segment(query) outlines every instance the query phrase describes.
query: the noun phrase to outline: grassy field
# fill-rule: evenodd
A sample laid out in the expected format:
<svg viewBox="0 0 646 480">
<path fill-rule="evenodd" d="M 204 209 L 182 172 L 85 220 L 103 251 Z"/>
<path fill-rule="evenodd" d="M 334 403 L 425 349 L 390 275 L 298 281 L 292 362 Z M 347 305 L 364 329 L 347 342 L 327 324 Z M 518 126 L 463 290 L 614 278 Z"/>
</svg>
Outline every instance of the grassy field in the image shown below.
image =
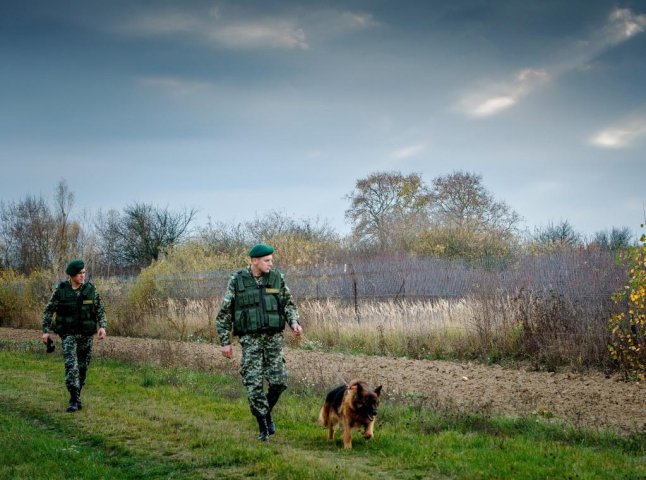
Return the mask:
<svg viewBox="0 0 646 480">
<path fill-rule="evenodd" d="M 76 414 L 65 413 L 66 395 L 62 379 L 63 366 L 60 354 L 47 355 L 33 343 L 14 344 L 0 343 L 0 429 L 2 444 L 0 451 L 0 479 L 108 479 L 207 478 L 330 479 L 343 478 L 362 479 L 483 478 L 544 479 L 548 478 L 621 479 L 646 478 L 646 439 L 643 435 L 625 438 L 603 433 L 568 429 L 531 418 L 513 419 L 453 414 L 440 415 L 425 409 L 393 404 L 382 404 L 373 440 L 365 442 L 356 431 L 353 451 L 343 451 L 339 437 L 331 444 L 316 421 L 322 398 L 302 388 L 290 388 L 277 407 L 275 415 L 279 431 L 267 444 L 255 441 L 256 429 L 240 380 L 226 375 L 97 360 L 92 367 L 83 397 L 84 409 Z"/>
</svg>

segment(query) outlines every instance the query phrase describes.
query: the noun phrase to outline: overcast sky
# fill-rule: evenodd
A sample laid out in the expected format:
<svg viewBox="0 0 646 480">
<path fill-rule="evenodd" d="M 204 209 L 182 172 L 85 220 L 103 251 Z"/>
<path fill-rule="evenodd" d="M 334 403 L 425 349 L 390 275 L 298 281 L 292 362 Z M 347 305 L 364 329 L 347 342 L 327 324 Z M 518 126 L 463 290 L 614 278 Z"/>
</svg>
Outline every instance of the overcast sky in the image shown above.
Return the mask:
<svg viewBox="0 0 646 480">
<path fill-rule="evenodd" d="M 56 183 L 64 177 L 76 197 L 75 212 L 117 209 L 138 201 L 179 210 L 198 208 L 198 221 L 246 221 L 273 209 L 300 218 L 325 218 L 340 234 L 350 231 L 344 216 L 356 180 L 376 171 L 418 172 L 428 184 L 437 176 L 460 170 L 481 174 L 487 190 L 519 212 L 528 230 L 566 220 L 585 235 L 616 226 L 640 231 L 646 198 L 646 1 L 541 0 L 363 1 L 102 1 L 0 0 L 0 201 L 16 201 L 31 193 L 51 200 Z"/>
</svg>

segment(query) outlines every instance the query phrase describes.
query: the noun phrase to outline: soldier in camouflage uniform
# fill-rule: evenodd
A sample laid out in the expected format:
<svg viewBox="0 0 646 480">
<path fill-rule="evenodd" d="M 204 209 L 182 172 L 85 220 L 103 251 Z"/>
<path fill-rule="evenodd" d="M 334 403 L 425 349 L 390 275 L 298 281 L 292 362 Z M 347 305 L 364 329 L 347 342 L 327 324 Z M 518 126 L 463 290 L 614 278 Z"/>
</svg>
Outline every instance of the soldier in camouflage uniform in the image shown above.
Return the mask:
<svg viewBox="0 0 646 480">
<path fill-rule="evenodd" d="M 303 330 L 298 322 L 299 316 L 290 292 L 285 283 L 283 274 L 276 270 L 272 270 L 274 249 L 268 245 L 258 244 L 251 248 L 248 253 L 251 259 L 251 265 L 231 275 L 223 301 L 215 322 L 222 353 L 227 358 L 232 358 L 231 333 L 239 337 L 242 353 L 240 372 L 246 389 L 251 410 L 259 425 L 259 440 L 265 441 L 277 431 L 271 414 L 282 392 L 287 388 L 287 371 L 282 353 L 283 339 L 283 332 L 286 322 L 290 327 L 296 336 L 300 336 Z M 263 388 L 265 380 L 269 386 L 266 395 Z"/>
<path fill-rule="evenodd" d="M 107 323 L 104 309 L 99 294 L 93 284 L 89 282 L 85 283 L 86 273 L 83 260 L 75 259 L 68 264 L 65 271 L 70 279 L 59 284 L 53 293 L 43 312 L 42 323 L 43 334 L 42 341 L 47 344 L 54 330 L 61 338 L 65 369 L 65 381 L 70 397 L 68 412 L 75 412 L 82 409 L 80 394 L 84 385 L 91 359 L 94 334 L 98 333 L 99 340 L 103 340 L 106 336 Z M 54 314 L 56 314 L 53 327 Z"/>
</svg>

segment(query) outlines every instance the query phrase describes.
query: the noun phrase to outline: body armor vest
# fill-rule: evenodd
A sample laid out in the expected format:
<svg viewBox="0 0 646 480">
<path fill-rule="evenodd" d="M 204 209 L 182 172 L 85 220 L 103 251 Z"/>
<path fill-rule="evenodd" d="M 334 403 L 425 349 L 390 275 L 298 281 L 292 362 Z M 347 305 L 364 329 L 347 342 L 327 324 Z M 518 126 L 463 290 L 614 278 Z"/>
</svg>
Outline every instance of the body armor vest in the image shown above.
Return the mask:
<svg viewBox="0 0 646 480">
<path fill-rule="evenodd" d="M 60 297 L 56 312 L 56 321 L 55 330 L 58 335 L 73 334 L 92 335 L 96 333 L 97 329 L 97 315 L 95 302 L 96 294 L 95 286 L 91 283 L 86 283 L 81 286 L 77 292 L 73 290 L 69 281 L 65 281 L 60 283 L 58 288 Z"/>
<path fill-rule="evenodd" d="M 236 273 L 235 282 L 235 290 L 233 332 L 236 336 L 255 333 L 273 333 L 282 332 L 286 323 L 284 309 L 280 302 L 279 297 L 281 282 L 281 276 L 279 272 L 273 270 L 262 277 L 263 282 L 259 285 L 246 268 Z"/>
</svg>

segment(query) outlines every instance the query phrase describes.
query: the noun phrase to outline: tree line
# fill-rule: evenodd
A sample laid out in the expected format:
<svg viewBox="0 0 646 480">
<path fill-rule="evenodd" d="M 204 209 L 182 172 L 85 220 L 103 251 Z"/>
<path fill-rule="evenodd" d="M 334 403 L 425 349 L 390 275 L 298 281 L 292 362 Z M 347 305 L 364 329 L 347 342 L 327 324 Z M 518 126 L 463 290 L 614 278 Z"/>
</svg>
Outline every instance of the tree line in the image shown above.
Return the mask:
<svg viewBox="0 0 646 480">
<path fill-rule="evenodd" d="M 59 181 L 50 200 L 29 194 L 20 200 L 0 203 L 0 267 L 28 275 L 36 271 L 61 272 L 69 259 L 80 256 L 90 263 L 93 273 L 102 276 L 136 274 L 175 246 L 189 242 L 197 243 L 214 254 L 225 252 L 241 253 L 249 244 L 260 241 L 273 241 L 283 245 L 296 244 L 316 261 L 322 253 L 335 254 L 405 253 L 425 256 L 472 259 L 485 257 L 504 258 L 522 251 L 541 253 L 574 248 L 592 248 L 604 250 L 618 250 L 633 244 L 631 229 L 624 227 L 615 227 L 595 233 L 591 239 L 584 238 L 567 220 L 549 224 L 530 233 L 521 230 L 522 217 L 503 201 L 498 200 L 484 186 L 482 176 L 468 172 L 457 171 L 434 178 L 428 185 L 417 173 L 375 172 L 357 180 L 354 188 L 346 197 L 349 203 L 345 216 L 352 228 L 348 236 L 340 236 L 324 219 L 296 219 L 282 212 L 270 211 L 245 222 L 229 223 L 209 220 L 205 226 L 194 226 L 197 209 L 173 210 L 148 203 L 133 202 L 119 211 L 114 209 L 73 215 L 76 198 L 63 178 Z"/>
</svg>

